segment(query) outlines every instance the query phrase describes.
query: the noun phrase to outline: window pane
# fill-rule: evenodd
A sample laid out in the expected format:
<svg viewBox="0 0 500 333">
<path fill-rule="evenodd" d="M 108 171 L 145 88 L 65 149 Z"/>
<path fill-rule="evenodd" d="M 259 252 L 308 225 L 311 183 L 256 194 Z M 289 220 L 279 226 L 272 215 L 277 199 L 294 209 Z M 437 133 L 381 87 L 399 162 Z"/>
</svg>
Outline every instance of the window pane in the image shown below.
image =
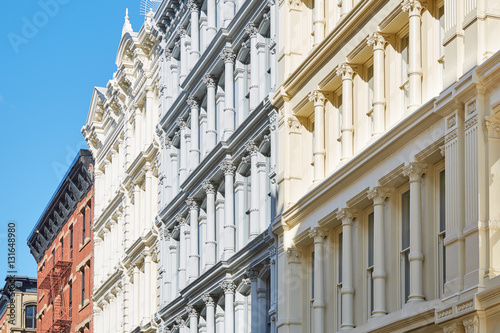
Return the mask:
<svg viewBox="0 0 500 333">
<path fill-rule="evenodd" d="M 338 250 L 339 248 L 338 255 L 338 263 L 339 261 L 338 269 L 339 267 L 338 274 L 338 279 L 339 283 L 342 283 L 343 267 L 342 255 L 343 251 L 343 237 L 341 232 L 339 235 L 338 245 L 339 243 Z"/>
<path fill-rule="evenodd" d="M 374 262 L 374 213 L 372 213 L 368 215 L 368 267 L 369 267 L 373 266 Z"/>
<path fill-rule="evenodd" d="M 409 251 L 406 251 L 405 254 L 404 268 L 405 272 L 405 279 L 404 283 L 405 291 L 405 303 L 408 302 L 409 297 L 410 293 L 410 266 L 409 255 Z"/>
<path fill-rule="evenodd" d="M 440 172 L 439 177 L 439 202 L 440 222 L 440 232 L 446 231 L 445 230 L 446 226 L 445 225 L 445 172 L 444 170 Z"/>
<path fill-rule="evenodd" d="M 409 227 L 410 229 L 410 191 L 408 191 L 402 194 L 402 250 L 409 248 L 410 244 L 410 235 L 409 237 L 410 232 Z"/>
</svg>

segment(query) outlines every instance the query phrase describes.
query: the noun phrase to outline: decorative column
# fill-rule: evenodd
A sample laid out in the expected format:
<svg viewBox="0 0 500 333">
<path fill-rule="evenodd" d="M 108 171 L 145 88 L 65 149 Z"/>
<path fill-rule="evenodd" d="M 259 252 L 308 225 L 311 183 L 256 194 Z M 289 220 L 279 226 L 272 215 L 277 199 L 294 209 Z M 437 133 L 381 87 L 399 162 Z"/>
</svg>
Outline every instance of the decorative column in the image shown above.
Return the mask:
<svg viewBox="0 0 500 333">
<path fill-rule="evenodd" d="M 153 183 L 153 172 L 150 165 L 148 165 L 145 173 L 145 185 L 146 205 L 144 215 L 146 220 L 143 226 L 143 230 L 147 233 L 147 231 L 151 229 L 153 222 L 153 207 L 155 207 L 153 197 L 153 191 L 154 191 L 152 183 Z"/>
<path fill-rule="evenodd" d="M 231 281 L 222 281 L 221 288 L 223 289 L 225 297 L 224 325 L 224 333 L 234 333 L 234 296 L 236 285 Z"/>
<path fill-rule="evenodd" d="M 314 19 L 313 23 L 314 27 L 314 40 L 313 47 L 317 46 L 324 38 L 325 34 L 325 24 L 326 26 L 325 17 L 325 5 L 324 0 L 316 0 L 314 4 Z"/>
<path fill-rule="evenodd" d="M 313 304 L 314 332 L 317 333 L 326 333 L 325 320 L 325 308 L 326 306 L 324 300 L 324 264 L 326 259 L 324 253 L 324 242 L 325 234 L 323 230 L 319 228 L 312 228 L 309 233 L 309 237 L 314 239 L 314 299 Z"/>
<path fill-rule="evenodd" d="M 207 204 L 206 202 L 207 210 L 206 209 L 207 217 L 207 229 L 205 247 L 205 259 L 206 267 L 209 268 L 216 264 L 216 252 L 215 229 L 215 188 L 213 184 L 206 179 L 202 184 L 207 196 Z"/>
<path fill-rule="evenodd" d="M 194 0 L 190 0 L 187 4 L 190 12 L 191 26 L 191 52 L 190 54 L 191 58 L 190 65 L 190 70 L 192 70 L 194 66 L 197 62 L 200 56 L 199 35 L 199 9 L 197 4 Z"/>
<path fill-rule="evenodd" d="M 464 108 L 463 103 L 456 101 L 456 110 L 445 118 L 445 143 L 444 147 L 446 172 L 445 173 L 445 203 L 446 257 L 445 267 L 446 275 L 446 295 L 453 295 L 458 293 L 464 289 L 464 278 L 466 269 L 465 265 L 466 261 L 464 229 L 465 227 L 465 193 L 470 190 L 465 188 L 465 165 L 468 164 L 464 157 L 465 151 Z"/>
<path fill-rule="evenodd" d="M 409 13 L 409 67 L 408 71 L 409 83 L 409 102 L 408 111 L 412 112 L 421 106 L 422 90 L 422 78 L 423 74 L 422 70 L 421 49 L 421 14 L 423 7 L 420 1 L 416 0 L 405 0 L 402 4 L 402 10 Z"/>
<path fill-rule="evenodd" d="M 216 127 L 216 106 L 215 90 L 216 86 L 215 77 L 211 75 L 206 75 L 202 78 L 207 88 L 207 119 L 206 142 L 207 154 L 215 147 L 216 143 L 216 134 L 217 136 Z"/>
<path fill-rule="evenodd" d="M 169 260 L 170 266 L 168 271 L 171 275 L 171 298 L 172 300 L 176 298 L 178 294 L 178 289 L 177 287 L 178 283 L 178 279 L 177 256 L 177 243 L 178 243 L 175 239 L 171 238 L 170 247 L 169 246 L 170 252 L 170 256 Z"/>
<path fill-rule="evenodd" d="M 191 114 L 191 134 L 190 157 L 190 161 L 189 165 L 191 171 L 195 169 L 198 165 L 200 160 L 200 150 L 199 143 L 200 145 L 199 132 L 199 104 L 197 100 L 193 96 L 189 96 L 186 103 L 190 106 Z"/>
<path fill-rule="evenodd" d="M 247 115 L 247 111 L 245 107 L 246 102 L 245 81 L 245 65 L 241 62 L 237 60 L 235 64 L 235 72 L 234 76 L 235 84 L 235 104 L 236 128 L 246 119 Z"/>
<path fill-rule="evenodd" d="M 337 68 L 336 73 L 337 75 L 342 77 L 342 129 L 341 127 L 342 137 L 341 147 L 342 152 L 341 161 L 344 161 L 353 156 L 353 130 L 354 132 L 353 123 L 353 80 L 354 72 L 351 66 L 347 63 L 343 63 Z"/>
<path fill-rule="evenodd" d="M 239 251 L 246 243 L 244 239 L 245 231 L 245 219 L 247 219 L 246 213 L 245 202 L 245 179 L 240 173 L 236 173 L 235 178 L 234 196 L 235 198 L 235 211 L 236 237 L 236 251 Z"/>
<path fill-rule="evenodd" d="M 266 65 L 266 38 L 259 33 L 257 36 L 257 45 L 256 43 L 258 62 L 257 60 L 258 66 L 258 76 L 257 74 L 259 84 L 258 85 L 259 96 L 258 97 L 258 102 L 257 104 L 264 100 L 266 97 L 268 82 L 266 79 L 267 70 Z"/>
<path fill-rule="evenodd" d="M 186 309 L 187 314 L 188 313 L 190 325 L 189 324 L 190 332 L 191 333 L 198 333 L 198 314 L 196 310 L 192 305 L 188 305 Z"/>
<path fill-rule="evenodd" d="M 250 94 L 250 102 L 249 109 L 250 113 L 256 108 L 259 103 L 258 97 L 259 91 L 259 75 L 258 77 L 259 66 L 257 48 L 257 29 L 253 23 L 249 23 L 245 28 L 245 32 L 249 35 L 250 41 L 250 69 L 251 73 L 250 78 L 250 88 L 249 86 Z"/>
<path fill-rule="evenodd" d="M 178 26 L 177 29 L 177 33 L 179 34 L 180 40 L 180 61 L 181 65 L 180 74 L 179 79 L 180 77 L 180 82 L 178 83 L 182 84 L 187 75 L 188 71 L 188 54 L 186 46 L 187 33 L 183 26 Z"/>
<path fill-rule="evenodd" d="M 132 304 L 133 304 L 133 317 L 132 315 L 133 320 L 132 327 L 135 327 L 134 328 L 138 326 L 140 321 L 140 289 L 139 274 L 140 274 L 138 266 L 134 266 L 133 271 L 133 286 L 134 288 Z"/>
<path fill-rule="evenodd" d="M 184 217 L 177 214 L 176 219 L 179 225 L 180 238 L 179 243 L 179 266 L 178 270 L 179 286 L 179 291 L 183 289 L 186 285 L 186 262 L 187 244 L 185 235 L 186 227 L 186 221 Z"/>
<path fill-rule="evenodd" d="M 385 47 L 387 44 L 386 40 L 380 33 L 376 32 L 369 36 L 366 43 L 370 46 L 373 46 L 373 103 L 373 130 L 372 137 L 378 137 L 385 131 Z"/>
<path fill-rule="evenodd" d="M 163 280 L 164 298 L 166 304 L 170 302 L 173 299 L 171 291 L 172 289 L 172 279 L 171 274 L 172 270 L 171 266 L 172 257 L 169 253 L 172 242 L 172 236 L 170 231 L 165 227 L 163 232 L 164 236 L 164 246 L 162 250 L 164 253 L 165 262 L 164 263 L 164 267 L 162 268 L 164 281 Z"/>
<path fill-rule="evenodd" d="M 223 24 L 224 28 L 227 28 L 231 22 L 234 17 L 235 9 L 235 5 L 234 0 L 224 0 L 224 5 Z"/>
<path fill-rule="evenodd" d="M 224 112 L 224 121 L 223 140 L 227 141 L 234 131 L 235 121 L 234 94 L 234 81 L 233 77 L 234 67 L 234 63 L 236 56 L 233 51 L 230 47 L 226 46 L 222 51 L 221 56 L 224 62 L 225 67 L 224 74 L 224 105 L 225 103 Z M 232 3 L 231 1 L 225 0 L 225 3 L 229 2 Z"/>
<path fill-rule="evenodd" d="M 251 283 L 251 332 L 259 332 L 260 328 L 259 318 L 258 295 L 257 291 L 258 289 L 258 271 L 253 269 L 247 270 L 247 275 Z"/>
<path fill-rule="evenodd" d="M 133 237 L 134 241 L 141 236 L 140 235 L 140 187 L 136 182 L 133 186 L 134 190 L 134 218 L 133 222 L 134 228 L 134 233 Z"/>
<path fill-rule="evenodd" d="M 410 184 L 410 251 L 409 255 L 410 267 L 410 289 L 409 302 L 422 301 L 424 300 L 423 289 L 423 263 L 424 257 L 422 249 L 422 218 L 421 189 L 422 175 L 427 172 L 427 167 L 424 165 L 415 163 L 411 163 L 403 169 L 403 174 L 409 178 Z"/>
<path fill-rule="evenodd" d="M 179 181 L 181 185 L 187 177 L 187 155 L 188 149 L 186 141 L 186 134 L 187 126 L 184 120 L 179 118 L 176 122 L 180 129 L 180 158 L 179 177 Z"/>
<path fill-rule="evenodd" d="M 342 299 L 342 315 L 341 328 L 344 329 L 354 328 L 354 291 L 353 268 L 353 253 L 352 230 L 353 220 L 355 211 L 348 209 L 342 209 L 337 214 L 337 219 L 342 220 L 342 238 L 343 246 L 342 261 L 343 265 L 342 274 L 342 287 L 341 291 Z"/>
<path fill-rule="evenodd" d="M 256 237 L 260 234 L 259 217 L 259 184 L 258 169 L 257 165 L 258 161 L 258 148 L 251 139 L 245 146 L 246 151 L 251 155 L 251 187 L 250 220 L 250 233 L 249 238 L 252 239 Z"/>
<path fill-rule="evenodd" d="M 170 150 L 170 159 L 171 157 L 170 166 L 170 182 L 172 190 L 171 197 L 172 198 L 176 196 L 178 194 L 179 190 L 179 182 L 178 171 L 179 173 L 178 164 L 178 155 L 177 148 L 172 144 L 171 143 Z"/>
<path fill-rule="evenodd" d="M 385 248 L 386 244 L 385 239 L 385 225 L 384 208 L 385 200 L 389 195 L 390 191 L 387 189 L 379 188 L 375 188 L 368 191 L 367 195 L 370 200 L 373 200 L 374 206 L 374 252 L 373 261 L 374 267 L 372 275 L 373 279 L 373 294 L 374 296 L 373 317 L 387 315 L 386 304 L 386 283 L 385 256 Z"/>
<path fill-rule="evenodd" d="M 178 67 L 177 60 L 172 56 L 170 56 L 171 61 L 169 62 L 171 63 L 170 68 L 171 72 L 170 76 L 171 84 L 171 92 L 172 100 L 176 100 L 175 99 L 179 94 L 179 87 L 180 85 L 178 71 Z M 170 50 L 169 53 L 170 55 Z"/>
<path fill-rule="evenodd" d="M 206 306 L 206 331 L 209 332 L 215 332 L 215 303 L 213 298 L 208 293 L 203 295 L 203 301 L 205 302 Z"/>
<path fill-rule="evenodd" d="M 208 43 L 213 40 L 215 36 L 217 31 L 216 24 L 216 0 L 207 0 L 207 35 Z"/>
<path fill-rule="evenodd" d="M 135 158 L 142 150 L 142 146 L 143 142 L 141 142 L 142 140 L 142 115 L 141 110 L 138 105 L 137 106 L 134 102 L 134 107 L 135 111 L 134 115 L 135 129 L 135 133 L 134 137 L 136 145 L 134 150 L 135 152 Z"/>
<path fill-rule="evenodd" d="M 186 201 L 187 206 L 189 207 L 190 221 L 190 235 L 191 239 L 190 244 L 189 267 L 189 283 L 193 282 L 199 275 L 199 250 L 198 246 L 199 242 L 198 227 L 198 207 L 197 203 L 194 199 L 190 197 Z"/>
<path fill-rule="evenodd" d="M 228 260 L 235 252 L 235 237 L 236 231 L 234 215 L 234 175 L 236 168 L 233 164 L 231 160 L 226 159 L 222 161 L 222 162 L 220 167 L 224 173 L 225 179 L 224 209 L 225 213 L 224 226 L 224 251 L 223 256 L 224 260 Z"/>
<path fill-rule="evenodd" d="M 314 103 L 314 124 L 313 145 L 314 167 L 314 176 L 313 183 L 316 183 L 324 179 L 325 175 L 325 157 L 326 153 L 325 146 L 325 96 L 321 92 L 317 91 L 313 91 L 309 96 L 309 100 Z"/>
<path fill-rule="evenodd" d="M 152 279 L 153 272 L 152 271 L 152 264 L 151 255 L 148 247 L 144 261 L 144 273 L 145 281 L 144 288 L 140 291 L 145 294 L 145 300 L 144 307 L 145 305 L 144 313 L 144 317 L 146 321 L 150 321 L 153 313 L 152 304 L 152 295 L 157 295 L 155 290 L 156 284 L 149 283 Z"/>
<path fill-rule="evenodd" d="M 259 185 L 259 192 L 258 196 L 259 200 L 259 234 L 266 230 L 269 225 L 270 221 L 267 214 L 267 203 L 266 201 L 268 197 L 268 186 L 269 174 L 266 169 L 267 164 L 267 160 L 265 156 L 259 152 L 257 153 L 258 159 L 257 167 L 258 171 Z M 266 135 L 264 139 L 268 141 L 268 137 Z"/>
</svg>

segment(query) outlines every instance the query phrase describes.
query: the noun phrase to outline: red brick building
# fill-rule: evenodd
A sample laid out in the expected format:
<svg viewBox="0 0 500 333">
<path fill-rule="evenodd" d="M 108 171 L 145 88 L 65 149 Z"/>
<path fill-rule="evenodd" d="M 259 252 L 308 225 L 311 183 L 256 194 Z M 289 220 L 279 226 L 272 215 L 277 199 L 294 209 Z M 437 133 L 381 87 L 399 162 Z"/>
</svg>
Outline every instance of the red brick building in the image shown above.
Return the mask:
<svg viewBox="0 0 500 333">
<path fill-rule="evenodd" d="M 81 150 L 75 159 L 32 232 L 28 239 L 28 245 L 38 265 L 37 280 L 38 278 L 36 324 L 38 333 L 92 332 L 92 313 L 93 308 L 91 296 L 93 285 L 93 234 L 91 229 L 93 216 L 94 199 L 93 174 L 94 162 L 89 150 Z"/>
</svg>

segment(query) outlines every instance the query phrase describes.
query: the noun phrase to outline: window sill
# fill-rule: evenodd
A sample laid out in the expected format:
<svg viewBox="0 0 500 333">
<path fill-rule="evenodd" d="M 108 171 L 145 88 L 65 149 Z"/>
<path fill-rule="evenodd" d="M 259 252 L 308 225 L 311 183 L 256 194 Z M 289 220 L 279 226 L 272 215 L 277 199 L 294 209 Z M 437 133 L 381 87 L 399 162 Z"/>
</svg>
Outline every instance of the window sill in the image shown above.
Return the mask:
<svg viewBox="0 0 500 333">
<path fill-rule="evenodd" d="M 84 243 L 81 244 L 79 248 L 79 252 L 81 252 L 86 245 L 90 242 L 90 238 L 85 238 L 85 239 Z"/>
<path fill-rule="evenodd" d="M 81 305 L 79 305 L 78 310 L 78 312 L 80 312 L 90 304 L 90 303 L 89 299 L 85 299 L 84 303 Z"/>
</svg>

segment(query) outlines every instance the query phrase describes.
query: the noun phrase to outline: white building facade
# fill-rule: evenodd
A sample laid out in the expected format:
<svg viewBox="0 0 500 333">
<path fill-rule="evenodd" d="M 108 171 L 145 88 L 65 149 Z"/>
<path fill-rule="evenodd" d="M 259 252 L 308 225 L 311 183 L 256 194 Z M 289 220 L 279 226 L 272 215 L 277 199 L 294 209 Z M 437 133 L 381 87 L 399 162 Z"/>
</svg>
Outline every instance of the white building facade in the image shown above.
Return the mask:
<svg viewBox="0 0 500 333">
<path fill-rule="evenodd" d="M 82 131 L 95 159 L 95 179 L 94 244 L 95 257 L 93 298 L 94 304 L 94 332 L 156 332 L 156 326 L 153 320 L 157 304 L 156 290 L 157 250 L 157 233 L 154 222 L 158 205 L 158 180 L 159 148 L 155 132 L 158 116 L 157 66 L 159 57 L 155 54 L 157 42 L 152 32 L 153 20 L 150 12 L 139 32 L 134 32 L 126 16 L 116 62 L 118 69 L 105 88 L 95 88 L 87 121 Z"/>
<path fill-rule="evenodd" d="M 500 325 L 499 235 L 500 91 L 500 42 L 494 36 L 500 32 L 497 1 L 418 0 L 392 1 L 347 0 L 335 1 L 282 1 L 279 8 L 280 29 L 278 88 L 272 102 L 279 112 L 278 213 L 273 229 L 278 238 L 278 283 L 277 332 L 287 333 L 352 331 L 362 332 L 498 332 Z"/>
<path fill-rule="evenodd" d="M 277 75 L 277 3 L 266 1 L 209 0 L 180 2 L 170 0 L 162 2 L 154 17 L 160 42 L 159 108 L 160 118 L 157 133 L 161 143 L 159 175 L 159 207 L 155 226 L 159 229 L 158 312 L 156 318 L 159 332 L 226 332 L 276 332 L 276 249 L 275 239 L 269 228 L 275 215 L 277 191 L 276 175 L 277 165 L 277 131 L 276 114 L 269 101 L 269 95 L 275 91 Z"/>
</svg>

